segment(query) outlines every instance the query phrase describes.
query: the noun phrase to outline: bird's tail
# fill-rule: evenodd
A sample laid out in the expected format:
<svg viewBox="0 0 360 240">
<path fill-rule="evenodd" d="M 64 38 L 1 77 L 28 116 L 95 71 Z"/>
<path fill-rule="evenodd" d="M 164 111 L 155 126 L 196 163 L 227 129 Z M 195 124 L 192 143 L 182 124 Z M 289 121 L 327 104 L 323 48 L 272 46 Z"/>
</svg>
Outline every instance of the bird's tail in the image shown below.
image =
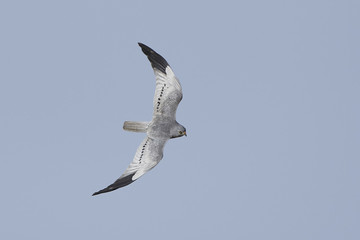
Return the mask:
<svg viewBox="0 0 360 240">
<path fill-rule="evenodd" d="M 149 124 L 151 122 L 143 122 L 129 121 L 125 121 L 123 127 L 123 129 L 127 131 L 138 132 L 146 132 Z"/>
</svg>

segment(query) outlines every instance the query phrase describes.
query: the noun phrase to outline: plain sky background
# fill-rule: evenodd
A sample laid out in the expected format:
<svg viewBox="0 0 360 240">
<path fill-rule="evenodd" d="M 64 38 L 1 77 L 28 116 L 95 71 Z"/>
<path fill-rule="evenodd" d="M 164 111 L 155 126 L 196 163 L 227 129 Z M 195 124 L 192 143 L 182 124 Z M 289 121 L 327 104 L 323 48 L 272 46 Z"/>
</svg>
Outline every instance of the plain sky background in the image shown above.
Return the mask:
<svg viewBox="0 0 360 240">
<path fill-rule="evenodd" d="M 43 1 L 0 1 L 0 8 L 0 239 L 245 239 L 249 240 L 360 239 L 360 29 L 360 2 L 355 0 L 240 1 Z M 166 145 L 163 159 L 158 166 L 131 185 L 113 192 L 93 197 L 92 193 L 109 185 L 127 168 L 145 134 L 122 131 L 124 120 L 151 120 L 155 81 L 150 64 L 136 42 L 147 44 L 167 59 L 181 82 L 185 94 L 177 113 L 178 121 L 187 128 L 188 137 L 171 140 Z"/>
</svg>

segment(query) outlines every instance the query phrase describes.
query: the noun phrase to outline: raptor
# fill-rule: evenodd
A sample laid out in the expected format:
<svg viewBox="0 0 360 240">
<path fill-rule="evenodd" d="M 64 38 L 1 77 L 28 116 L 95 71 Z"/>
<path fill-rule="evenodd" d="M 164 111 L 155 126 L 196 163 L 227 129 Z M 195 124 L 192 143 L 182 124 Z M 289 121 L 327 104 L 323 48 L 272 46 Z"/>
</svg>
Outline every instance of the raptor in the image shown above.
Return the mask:
<svg viewBox="0 0 360 240">
<path fill-rule="evenodd" d="M 153 103 L 153 114 L 151 122 L 125 121 L 123 127 L 124 130 L 135 132 L 146 132 L 147 135 L 138 148 L 132 161 L 123 174 L 113 183 L 107 187 L 93 194 L 96 195 L 112 191 L 130 184 L 135 181 L 158 164 L 163 157 L 163 151 L 165 144 L 169 139 L 186 136 L 186 128 L 176 121 L 176 110 L 183 96 L 182 92 L 182 88 L 171 67 L 164 58 L 149 47 L 142 43 L 138 43 L 144 53 L 148 58 L 154 71 L 156 83 L 155 93 Z"/>
</svg>

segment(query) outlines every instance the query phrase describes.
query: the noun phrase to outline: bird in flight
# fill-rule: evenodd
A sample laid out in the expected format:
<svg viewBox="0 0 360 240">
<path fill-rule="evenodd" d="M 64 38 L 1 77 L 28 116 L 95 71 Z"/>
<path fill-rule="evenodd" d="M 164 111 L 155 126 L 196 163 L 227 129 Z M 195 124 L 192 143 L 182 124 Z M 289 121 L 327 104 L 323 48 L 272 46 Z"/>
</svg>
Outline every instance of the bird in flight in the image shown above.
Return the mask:
<svg viewBox="0 0 360 240">
<path fill-rule="evenodd" d="M 144 53 L 148 58 L 154 71 L 156 83 L 155 93 L 153 103 L 153 114 L 151 122 L 125 121 L 123 127 L 124 130 L 135 132 L 146 132 L 147 135 L 138 148 L 136 152 L 133 160 L 125 171 L 114 183 L 103 189 L 93 194 L 93 196 L 104 193 L 109 192 L 128 185 L 135 181 L 158 164 L 163 157 L 163 149 L 168 139 L 186 136 L 186 128 L 176 121 L 176 111 L 179 104 L 183 97 L 181 85 L 167 61 L 152 49 L 144 44 L 138 43 Z"/>
</svg>

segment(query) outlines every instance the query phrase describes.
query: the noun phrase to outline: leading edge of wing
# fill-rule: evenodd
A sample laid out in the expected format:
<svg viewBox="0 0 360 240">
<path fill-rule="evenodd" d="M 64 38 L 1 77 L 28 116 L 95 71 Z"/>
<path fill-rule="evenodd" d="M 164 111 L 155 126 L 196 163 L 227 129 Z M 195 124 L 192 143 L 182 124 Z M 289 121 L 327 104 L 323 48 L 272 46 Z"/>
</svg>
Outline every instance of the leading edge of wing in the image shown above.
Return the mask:
<svg viewBox="0 0 360 240">
<path fill-rule="evenodd" d="M 141 48 L 143 52 L 148 58 L 151 63 L 152 67 L 160 71 L 165 74 L 166 74 L 166 67 L 169 66 L 168 62 L 160 55 L 152 49 L 144 44 L 139 42 L 140 43 L 138 43 Z"/>
<path fill-rule="evenodd" d="M 136 180 L 132 180 L 132 178 L 135 174 L 136 172 L 132 174 L 131 174 L 117 180 L 112 184 L 105 188 L 97 192 L 93 193 L 92 197 L 93 196 L 104 193 L 116 190 L 117 189 L 128 185 L 135 181 Z"/>
</svg>

